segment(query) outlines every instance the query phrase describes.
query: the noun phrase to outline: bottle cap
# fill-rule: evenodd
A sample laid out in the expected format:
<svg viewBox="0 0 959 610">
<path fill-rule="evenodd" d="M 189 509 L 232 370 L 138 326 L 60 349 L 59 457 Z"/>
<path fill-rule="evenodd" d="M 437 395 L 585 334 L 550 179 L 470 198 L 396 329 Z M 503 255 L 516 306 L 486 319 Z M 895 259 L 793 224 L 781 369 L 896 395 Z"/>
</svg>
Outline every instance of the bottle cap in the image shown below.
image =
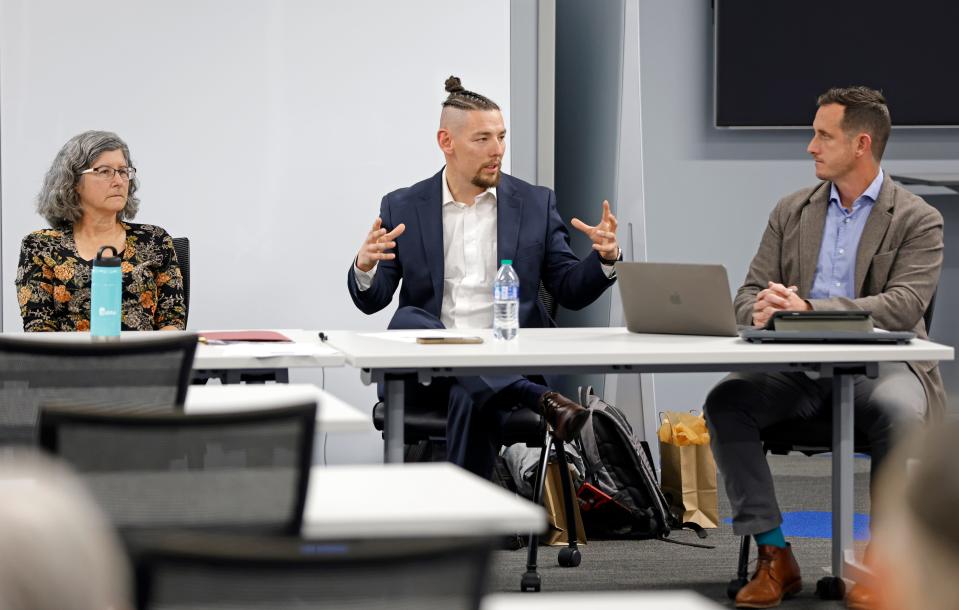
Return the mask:
<svg viewBox="0 0 959 610">
<path fill-rule="evenodd" d="M 508 259 L 502 259 L 500 262 L 501 265 L 510 265 L 512 264 L 512 260 Z"/>
<path fill-rule="evenodd" d="M 122 262 L 115 247 L 109 245 L 101 247 L 98 251 L 94 263 L 95 266 L 115 267 L 120 267 Z M 106 249 L 112 251 L 112 256 L 105 254 Z"/>
</svg>

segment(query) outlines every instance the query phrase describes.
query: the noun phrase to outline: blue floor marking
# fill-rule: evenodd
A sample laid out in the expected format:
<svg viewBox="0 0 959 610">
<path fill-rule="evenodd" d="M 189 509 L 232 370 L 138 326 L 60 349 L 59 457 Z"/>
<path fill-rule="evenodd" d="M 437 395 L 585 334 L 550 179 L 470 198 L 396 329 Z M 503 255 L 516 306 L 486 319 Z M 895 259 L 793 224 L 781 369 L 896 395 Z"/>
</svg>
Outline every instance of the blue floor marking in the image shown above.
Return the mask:
<svg viewBox="0 0 959 610">
<path fill-rule="evenodd" d="M 832 513 L 828 511 L 796 511 L 792 512 L 783 512 L 782 530 L 786 537 L 831 539 L 832 530 Z M 865 514 L 854 513 L 853 533 L 855 540 L 869 540 L 869 516 Z M 725 518 L 724 523 L 732 523 L 732 518 Z"/>
</svg>

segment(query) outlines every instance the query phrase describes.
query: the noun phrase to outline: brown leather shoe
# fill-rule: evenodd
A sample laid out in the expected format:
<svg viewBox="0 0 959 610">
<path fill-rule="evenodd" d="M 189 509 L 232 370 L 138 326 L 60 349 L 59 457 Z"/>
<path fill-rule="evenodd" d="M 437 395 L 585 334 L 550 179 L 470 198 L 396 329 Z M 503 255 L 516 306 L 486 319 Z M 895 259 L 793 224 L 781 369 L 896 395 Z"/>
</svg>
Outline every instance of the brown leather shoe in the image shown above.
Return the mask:
<svg viewBox="0 0 959 610">
<path fill-rule="evenodd" d="M 800 569 L 792 553 L 791 546 L 787 543 L 786 547 L 782 548 L 771 545 L 759 545 L 758 550 L 758 557 L 756 570 L 751 579 L 738 593 L 735 600 L 737 608 L 768 608 L 778 606 L 784 597 L 788 597 L 800 591 L 802 587 Z"/>
<path fill-rule="evenodd" d="M 851 610 L 874 610 L 879 607 L 877 592 L 873 587 L 863 583 L 857 583 L 847 592 L 845 602 L 847 607 Z"/>
<path fill-rule="evenodd" d="M 875 587 L 875 582 L 867 581 L 863 582 L 859 581 L 847 591 L 845 602 L 846 606 L 851 610 L 873 610 L 879 607 L 879 603 L 878 592 Z M 871 543 L 866 548 L 862 564 L 868 568 L 872 568 L 874 561 L 873 553 Z"/>
<path fill-rule="evenodd" d="M 552 428 L 556 437 L 563 441 L 568 441 L 576 438 L 590 416 L 590 410 L 554 391 L 548 391 L 541 396 L 539 402 L 541 411 Z"/>
</svg>

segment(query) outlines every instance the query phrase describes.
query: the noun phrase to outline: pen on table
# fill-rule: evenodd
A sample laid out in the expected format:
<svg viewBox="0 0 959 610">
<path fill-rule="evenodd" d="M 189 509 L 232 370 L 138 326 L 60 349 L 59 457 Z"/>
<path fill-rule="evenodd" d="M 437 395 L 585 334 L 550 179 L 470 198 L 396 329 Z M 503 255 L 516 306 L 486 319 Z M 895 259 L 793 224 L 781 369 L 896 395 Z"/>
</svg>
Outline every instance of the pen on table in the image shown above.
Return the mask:
<svg viewBox="0 0 959 610">
<path fill-rule="evenodd" d="M 211 345 L 225 345 L 229 343 L 226 341 L 215 339 L 209 339 L 205 337 L 201 336 L 197 338 L 199 342 L 204 344 Z"/>
</svg>

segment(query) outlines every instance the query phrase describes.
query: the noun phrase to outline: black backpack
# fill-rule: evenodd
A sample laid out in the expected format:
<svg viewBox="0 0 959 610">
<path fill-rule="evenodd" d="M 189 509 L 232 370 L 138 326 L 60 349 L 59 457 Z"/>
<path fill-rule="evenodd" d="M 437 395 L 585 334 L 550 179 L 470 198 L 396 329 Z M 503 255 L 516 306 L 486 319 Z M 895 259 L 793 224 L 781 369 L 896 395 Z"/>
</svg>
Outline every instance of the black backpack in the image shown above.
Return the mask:
<svg viewBox="0 0 959 610">
<path fill-rule="evenodd" d="M 688 528 L 694 530 L 700 538 L 706 538 L 706 533 L 698 524 L 681 522 L 671 511 L 657 480 L 648 444 L 638 440 L 624 413 L 595 395 L 591 386 L 579 389 L 581 404 L 592 412 L 589 422 L 582 429 L 579 440 L 586 471 L 585 493 L 580 494 L 582 514 L 587 530 L 601 536 L 615 537 L 667 539 L 672 529 Z M 706 545 L 690 544 L 706 548 L 714 548 Z"/>
</svg>

